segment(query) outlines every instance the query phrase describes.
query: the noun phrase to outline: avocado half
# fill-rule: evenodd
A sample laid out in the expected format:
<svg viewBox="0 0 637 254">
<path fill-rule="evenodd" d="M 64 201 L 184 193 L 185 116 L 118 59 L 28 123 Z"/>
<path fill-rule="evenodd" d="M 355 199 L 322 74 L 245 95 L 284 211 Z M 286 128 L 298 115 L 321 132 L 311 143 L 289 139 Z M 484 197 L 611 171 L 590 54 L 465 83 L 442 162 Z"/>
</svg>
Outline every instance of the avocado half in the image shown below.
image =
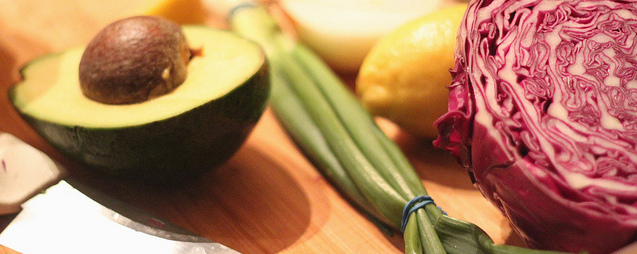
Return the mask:
<svg viewBox="0 0 637 254">
<path fill-rule="evenodd" d="M 202 26 L 183 26 L 183 31 L 191 47 L 202 51 L 188 63 L 188 76 L 180 86 L 170 93 L 141 103 L 125 105 L 110 105 L 93 101 L 82 94 L 78 79 L 78 67 L 84 49 L 80 48 L 40 57 L 27 64 L 21 71 L 23 79 L 9 90 L 10 101 L 25 120 L 46 140 L 65 155 L 82 163 L 89 168 L 126 178 L 140 179 L 151 183 L 164 184 L 181 184 L 195 178 L 204 172 L 216 168 L 228 160 L 242 145 L 260 118 L 266 106 L 270 88 L 267 64 L 263 51 L 257 44 L 225 31 Z"/>
</svg>

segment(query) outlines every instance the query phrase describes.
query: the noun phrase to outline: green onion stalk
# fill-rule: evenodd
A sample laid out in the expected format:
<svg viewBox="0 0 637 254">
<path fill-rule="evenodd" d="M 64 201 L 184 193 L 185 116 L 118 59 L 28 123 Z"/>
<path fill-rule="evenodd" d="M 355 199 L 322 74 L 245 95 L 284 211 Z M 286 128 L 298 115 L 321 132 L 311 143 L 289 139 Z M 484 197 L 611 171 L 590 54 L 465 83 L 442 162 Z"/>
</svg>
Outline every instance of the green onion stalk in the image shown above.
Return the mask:
<svg viewBox="0 0 637 254">
<path fill-rule="evenodd" d="M 513 254 L 536 253 L 558 253 L 497 244 L 482 230 L 476 225 L 447 216 L 433 202 L 415 171 L 398 146 L 379 128 L 374 119 L 361 105 L 357 99 L 340 78 L 312 51 L 281 29 L 280 25 L 266 7 L 247 1 L 225 0 L 221 5 L 231 6 L 227 15 L 232 31 L 261 45 L 268 59 L 272 85 L 270 105 L 280 123 L 307 157 L 321 172 L 335 188 L 355 206 L 375 221 L 403 234 L 406 253 L 509 253 Z"/>
</svg>

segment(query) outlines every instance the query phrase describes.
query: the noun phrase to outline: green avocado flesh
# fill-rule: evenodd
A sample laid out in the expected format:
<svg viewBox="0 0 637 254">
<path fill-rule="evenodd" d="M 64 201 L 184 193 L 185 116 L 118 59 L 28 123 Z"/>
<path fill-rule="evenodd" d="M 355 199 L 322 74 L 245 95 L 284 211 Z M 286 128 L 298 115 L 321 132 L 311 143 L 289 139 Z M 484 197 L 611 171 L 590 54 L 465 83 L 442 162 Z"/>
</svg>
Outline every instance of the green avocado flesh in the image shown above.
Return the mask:
<svg viewBox="0 0 637 254">
<path fill-rule="evenodd" d="M 188 67 L 188 79 L 170 94 L 143 103 L 128 105 L 108 105 L 93 101 L 84 96 L 80 89 L 78 77 L 78 67 L 84 48 L 72 50 L 62 53 L 44 57 L 33 62 L 23 69 L 24 80 L 13 89 L 13 102 L 22 113 L 35 116 L 40 119 L 56 123 L 100 128 L 132 126 L 163 119 L 182 113 L 216 98 L 222 97 L 255 74 L 263 63 L 263 58 L 258 47 L 247 41 L 237 38 L 230 33 L 219 31 L 211 32 L 209 28 L 197 27 L 185 27 L 184 32 L 192 48 L 203 48 L 202 56 L 193 58 Z"/>
<path fill-rule="evenodd" d="M 81 93 L 78 77 L 78 67 L 84 48 L 74 49 L 41 57 L 32 61 L 21 70 L 23 80 L 14 86 L 9 93 L 11 102 L 24 119 L 44 138 L 66 155 L 81 162 L 90 168 L 120 176 L 150 180 L 157 183 L 182 183 L 218 166 L 228 160 L 243 143 L 261 116 L 265 108 L 270 89 L 267 66 L 263 52 L 259 46 L 229 32 L 201 26 L 183 26 L 183 31 L 192 49 L 201 49 L 201 54 L 194 57 L 188 65 L 188 74 L 186 80 L 172 92 L 141 103 L 125 105 L 110 105 L 92 101 Z"/>
</svg>

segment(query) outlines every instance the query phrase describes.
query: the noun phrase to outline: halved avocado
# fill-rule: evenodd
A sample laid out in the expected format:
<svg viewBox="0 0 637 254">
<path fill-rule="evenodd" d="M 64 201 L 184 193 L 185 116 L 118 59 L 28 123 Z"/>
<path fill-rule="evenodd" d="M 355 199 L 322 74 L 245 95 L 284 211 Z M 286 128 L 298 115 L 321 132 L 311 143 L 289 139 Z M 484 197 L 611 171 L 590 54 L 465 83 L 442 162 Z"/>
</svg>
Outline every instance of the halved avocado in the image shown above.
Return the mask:
<svg viewBox="0 0 637 254">
<path fill-rule="evenodd" d="M 193 58 L 188 65 L 188 75 L 185 81 L 171 93 L 141 103 L 124 105 L 112 105 L 96 102 L 82 95 L 78 79 L 78 67 L 84 49 L 80 48 L 41 57 L 27 64 L 21 71 L 23 80 L 9 90 L 10 101 L 26 121 L 42 136 L 64 154 L 85 164 L 88 168 L 127 178 L 140 179 L 159 184 L 181 184 L 223 164 L 237 151 L 254 127 L 265 109 L 270 89 L 267 64 L 262 50 L 258 45 L 226 31 L 200 26 L 183 26 L 183 31 L 191 47 L 195 49 L 201 49 L 200 55 Z"/>
</svg>

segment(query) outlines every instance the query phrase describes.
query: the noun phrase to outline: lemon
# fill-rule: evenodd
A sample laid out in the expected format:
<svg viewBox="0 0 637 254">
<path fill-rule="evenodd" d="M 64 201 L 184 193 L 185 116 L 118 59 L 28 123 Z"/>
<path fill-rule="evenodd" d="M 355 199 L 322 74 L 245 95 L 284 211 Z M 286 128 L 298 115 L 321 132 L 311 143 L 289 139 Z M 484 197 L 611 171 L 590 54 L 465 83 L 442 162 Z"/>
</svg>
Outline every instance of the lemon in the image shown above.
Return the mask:
<svg viewBox="0 0 637 254">
<path fill-rule="evenodd" d="M 155 15 L 170 19 L 181 24 L 198 24 L 206 22 L 207 15 L 202 0 L 161 0 L 159 1 L 154 1 L 155 3 L 147 7 L 144 14 L 149 15 Z M 137 2 L 143 2 L 142 0 Z"/>
<path fill-rule="evenodd" d="M 455 4 L 411 21 L 402 25 L 379 40 L 372 48 L 363 61 L 356 80 L 356 92 L 363 105 L 371 114 L 389 119 L 406 131 L 420 137 L 433 138 L 437 137 L 437 129 L 432 125 L 434 121 L 447 111 L 448 91 L 446 87 L 451 81 L 451 75 L 449 70 L 454 64 L 454 49 L 457 32 L 466 9 L 466 4 Z"/>
</svg>

